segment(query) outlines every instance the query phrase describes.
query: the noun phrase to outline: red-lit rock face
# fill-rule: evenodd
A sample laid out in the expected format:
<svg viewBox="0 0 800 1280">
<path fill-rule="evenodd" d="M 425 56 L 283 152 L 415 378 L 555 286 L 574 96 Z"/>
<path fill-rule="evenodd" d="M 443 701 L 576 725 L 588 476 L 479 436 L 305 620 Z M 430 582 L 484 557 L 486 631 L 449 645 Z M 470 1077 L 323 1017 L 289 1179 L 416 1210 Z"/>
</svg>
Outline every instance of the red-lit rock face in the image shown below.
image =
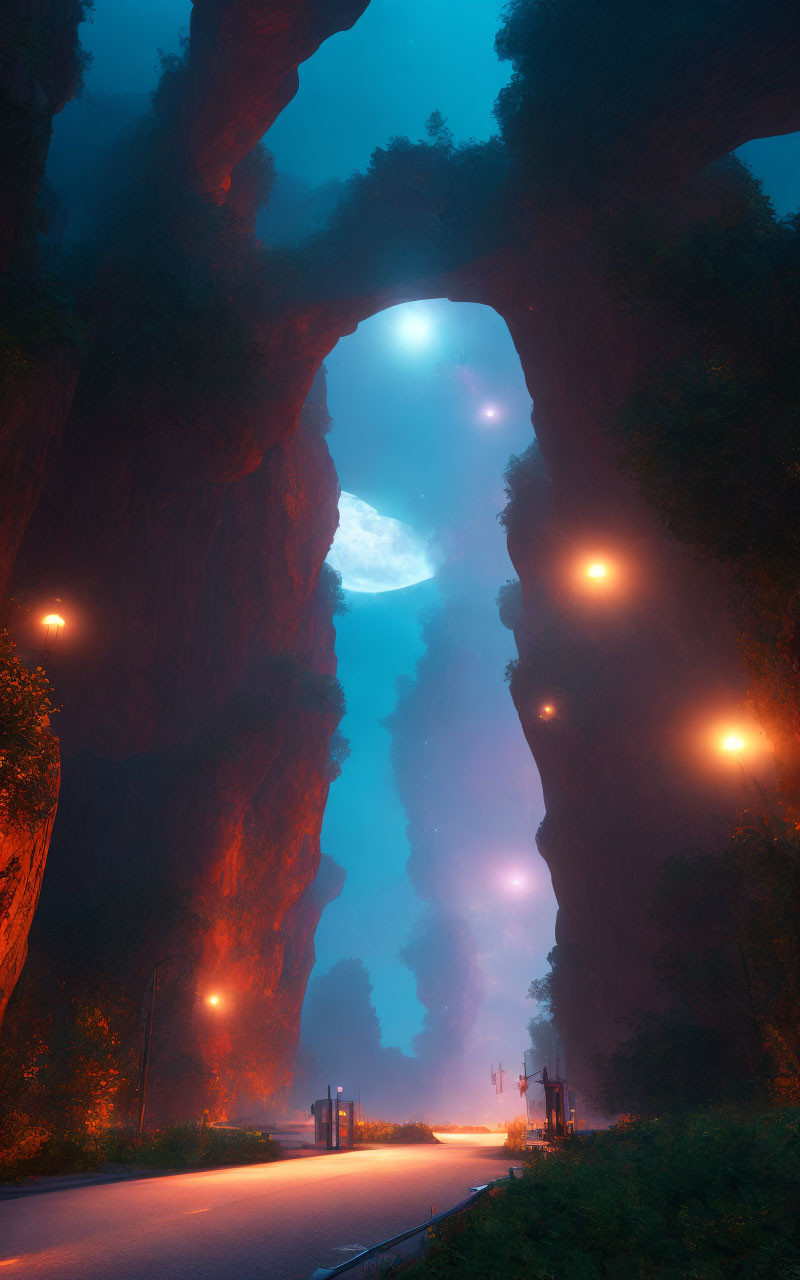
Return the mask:
<svg viewBox="0 0 800 1280">
<path fill-rule="evenodd" d="M 178 142 L 191 168 L 208 191 L 228 191 L 233 168 L 250 153 L 298 89 L 298 65 L 310 57 L 328 36 L 351 27 L 367 7 L 368 0 L 251 0 L 240 0 L 233 4 L 220 0 L 194 0 L 186 90 L 181 106 Z"/>
<path fill-rule="evenodd" d="M 12 825 L 0 830 L 0 1025 L 10 996 L 21 973 L 27 952 L 29 931 L 38 902 L 55 814 L 54 810 L 49 818 L 33 831 L 26 827 Z"/>
<path fill-rule="evenodd" d="M 75 610 L 77 634 L 55 656 L 53 675 L 63 706 L 66 800 L 56 830 L 34 944 L 46 949 L 53 932 L 75 939 L 62 958 L 79 972 L 85 967 L 80 953 L 92 937 L 96 953 L 113 944 L 113 963 L 133 1008 L 149 967 L 167 956 L 187 956 L 193 963 L 193 982 L 154 1039 L 152 1108 L 154 1116 L 183 1117 L 212 1102 L 221 1113 L 238 1114 L 288 1087 L 315 921 L 314 911 L 304 907 L 320 862 L 319 836 L 329 782 L 329 741 L 341 714 L 335 668 L 330 602 L 315 589 L 337 520 L 338 483 L 320 427 L 325 419 L 323 387 L 293 437 L 267 451 L 260 466 L 242 479 L 212 486 L 190 482 L 168 503 L 156 492 L 138 492 L 133 518 L 114 527 L 104 504 L 95 509 L 87 535 L 114 548 L 90 557 L 86 539 L 65 549 L 58 566 L 65 581 L 82 581 L 83 594 L 65 595 L 64 611 Z M 55 546 L 56 534 L 47 512 L 64 510 L 66 497 L 56 474 L 29 542 L 28 577 L 33 576 L 35 549 Z M 89 513 L 92 494 L 101 483 L 115 489 L 119 473 L 88 468 L 83 492 L 70 485 L 69 502 Z M 114 642 L 99 651 L 91 633 L 96 620 L 118 612 L 136 625 L 113 629 Z M 220 1007 L 205 1003 L 216 992 Z M 164 973 L 165 993 L 174 978 Z"/>
<path fill-rule="evenodd" d="M 709 847 L 726 837 L 742 802 L 738 774 L 703 756 L 697 728 L 711 724 L 720 707 L 736 708 L 744 698 L 748 679 L 737 650 L 728 584 L 713 566 L 704 566 L 667 537 L 633 482 L 620 475 L 609 425 L 639 373 L 672 349 L 676 336 L 670 324 L 652 325 L 615 307 L 593 258 L 592 240 L 579 238 L 553 252 L 554 272 L 538 272 L 534 287 L 518 289 L 510 306 L 502 306 L 535 402 L 535 429 L 543 460 L 538 481 L 515 503 L 508 548 L 521 582 L 521 609 L 514 626 L 520 662 L 512 682 L 512 695 L 542 779 L 546 813 L 537 841 L 551 872 L 558 903 L 559 1025 L 572 1081 L 591 1089 L 590 1056 L 596 1048 L 607 1052 L 618 1042 L 627 1014 L 657 1001 L 650 963 L 657 940 L 646 916 L 657 868 L 666 858 L 689 847 Z M 608 560 L 608 583 L 585 577 L 587 562 Z"/>
<path fill-rule="evenodd" d="M 64 345 L 58 345 L 39 355 L 26 380 L 12 400 L 4 402 L 0 424 L 0 473 L 3 477 L 3 500 L 0 506 L 0 600 L 4 597 L 16 556 L 29 521 L 36 507 L 50 466 L 59 444 L 77 380 L 78 370 L 77 352 Z"/>
</svg>

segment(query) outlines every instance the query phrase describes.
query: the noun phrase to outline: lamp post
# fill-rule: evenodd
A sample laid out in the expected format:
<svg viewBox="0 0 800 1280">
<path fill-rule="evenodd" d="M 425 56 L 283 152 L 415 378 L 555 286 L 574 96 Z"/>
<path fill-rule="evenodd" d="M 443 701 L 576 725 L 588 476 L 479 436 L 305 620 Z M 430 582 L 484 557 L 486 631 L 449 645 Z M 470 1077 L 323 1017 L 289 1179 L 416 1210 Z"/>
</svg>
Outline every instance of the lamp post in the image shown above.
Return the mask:
<svg viewBox="0 0 800 1280">
<path fill-rule="evenodd" d="M 771 834 L 775 834 L 776 825 L 765 788 L 760 779 L 746 766 L 742 757 L 750 744 L 744 736 L 736 730 L 724 734 L 719 743 L 720 750 L 737 761 L 741 778 L 742 794 L 745 812 L 749 809 L 751 803 L 750 790 L 755 796 L 757 801 L 761 806 L 761 817 L 765 829 Z M 751 830 L 758 831 L 757 827 Z"/>
<path fill-rule="evenodd" d="M 42 624 L 45 629 L 43 645 L 41 653 L 41 663 L 45 662 L 61 635 L 65 626 L 65 619 L 57 613 L 51 613 L 42 618 Z"/>
<path fill-rule="evenodd" d="M 189 964 L 189 971 L 193 974 L 194 967 L 192 959 L 185 955 L 177 955 L 163 959 L 155 964 L 148 980 L 145 992 L 146 1009 L 145 1022 L 145 1029 L 139 1077 L 137 1131 L 140 1138 L 143 1132 L 146 1108 L 146 1097 L 151 1045 L 153 1021 L 158 972 L 164 966 L 175 961 L 183 961 Z"/>
</svg>

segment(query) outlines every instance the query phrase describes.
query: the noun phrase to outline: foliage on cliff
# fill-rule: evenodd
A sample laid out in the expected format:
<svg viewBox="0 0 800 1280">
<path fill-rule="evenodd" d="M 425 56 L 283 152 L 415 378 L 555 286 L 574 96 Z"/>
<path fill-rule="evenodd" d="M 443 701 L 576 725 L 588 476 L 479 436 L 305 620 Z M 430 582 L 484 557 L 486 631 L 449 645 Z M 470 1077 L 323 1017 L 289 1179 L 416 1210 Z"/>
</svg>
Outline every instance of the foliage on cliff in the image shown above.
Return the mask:
<svg viewBox="0 0 800 1280">
<path fill-rule="evenodd" d="M 599 1099 L 608 1112 L 628 1111 L 647 1116 L 727 1100 L 752 1100 L 777 1106 L 800 1106 L 800 1030 L 796 1016 L 800 1003 L 800 935 L 796 926 L 800 907 L 800 833 L 747 813 L 725 850 L 677 856 L 663 868 L 653 908 L 653 918 L 663 940 L 655 965 L 668 1008 L 634 1015 L 634 1034 L 599 1065 Z"/>
<path fill-rule="evenodd" d="M 93 56 L 80 46 L 78 31 L 79 24 L 90 20 L 95 7 L 94 0 L 69 0 L 61 6 L 61 14 L 46 16 L 32 14 L 30 4 L 23 9 L 12 0 L 0 17 L 0 41 L 7 57 L 21 65 L 46 88 L 64 74 L 63 48 L 65 44 L 72 60 L 73 90 L 79 86 Z"/>
<path fill-rule="evenodd" d="M 504 474 L 504 484 L 507 503 L 497 518 L 511 539 L 534 534 L 537 525 L 545 520 L 550 513 L 552 505 L 551 482 L 538 444 L 535 440 L 521 455 L 511 455 Z"/>
<path fill-rule="evenodd" d="M 572 1280 L 637 1280 L 642 1276 L 652 1280 L 746 1280 L 796 1276 L 800 1268 L 800 1219 L 794 1210 L 800 1167 L 800 1111 L 749 1115 L 695 1114 L 676 1120 L 621 1125 L 608 1132 L 567 1142 L 555 1153 L 532 1152 L 523 1176 L 490 1193 L 480 1204 L 438 1228 L 427 1260 L 398 1269 L 404 1280 L 508 1280 L 568 1277 Z"/>
<path fill-rule="evenodd" d="M 797 128 L 794 92 L 798 19 L 785 5 L 765 0 L 654 0 L 646 5 L 630 0 L 512 0 L 504 9 L 496 46 L 499 57 L 511 61 L 511 77 L 497 99 L 495 112 L 524 200 L 541 203 L 543 199 L 616 204 L 621 189 L 635 190 L 637 202 L 650 186 L 663 188 L 672 175 L 686 176 L 750 138 L 784 131 L 775 125 L 786 115 L 786 129 Z M 755 122 L 760 110 L 765 112 L 763 133 Z"/>
<path fill-rule="evenodd" d="M 42 668 L 32 671 L 25 667 L 15 655 L 15 648 L 6 631 L 0 633 L 0 826 L 8 824 L 22 825 L 33 830 L 50 814 L 56 802 L 59 759 L 58 741 L 50 729 L 50 718 L 54 711 L 49 682 Z"/>
<path fill-rule="evenodd" d="M 374 151 L 365 173 L 354 175 L 345 186 L 341 199 L 324 229 L 297 252 L 294 260 L 316 296 L 342 291 L 351 297 L 362 291 L 368 295 L 462 265 L 495 248 L 506 224 L 500 209 L 506 173 L 505 153 L 496 138 L 486 143 L 455 145 L 444 120 L 429 120 L 429 141 L 415 141 L 400 135 Z"/>
</svg>

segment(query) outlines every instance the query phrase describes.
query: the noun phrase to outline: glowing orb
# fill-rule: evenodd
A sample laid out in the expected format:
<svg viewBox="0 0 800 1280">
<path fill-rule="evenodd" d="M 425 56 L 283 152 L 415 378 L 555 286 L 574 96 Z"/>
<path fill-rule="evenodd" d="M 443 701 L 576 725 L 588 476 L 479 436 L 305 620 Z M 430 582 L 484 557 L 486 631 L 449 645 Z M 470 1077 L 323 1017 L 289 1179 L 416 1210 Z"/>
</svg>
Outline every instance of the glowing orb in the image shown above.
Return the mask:
<svg viewBox="0 0 800 1280">
<path fill-rule="evenodd" d="M 546 704 L 541 707 L 540 714 L 540 718 L 544 720 L 550 720 L 555 714 L 555 707 L 551 704 Z"/>
<path fill-rule="evenodd" d="M 431 579 L 436 571 L 429 549 L 420 537 L 409 525 L 390 517 L 383 516 L 374 508 L 351 493 L 342 492 L 339 505 L 340 523 L 326 561 L 341 575 L 343 589 L 361 593 L 378 593 L 401 589 Z"/>
<path fill-rule="evenodd" d="M 482 410 L 482 416 L 488 420 L 496 420 L 498 417 L 498 411 L 496 407 L 492 405 L 486 405 Z"/>
<path fill-rule="evenodd" d="M 519 878 L 515 878 L 512 882 L 514 886 L 519 886 L 522 884 L 522 880 Z"/>
<path fill-rule="evenodd" d="M 722 739 L 721 746 L 724 751 L 731 753 L 736 753 L 741 751 L 745 745 L 744 739 L 736 734 L 728 734 Z"/>
<path fill-rule="evenodd" d="M 56 614 L 49 614 L 42 619 L 42 624 L 48 627 L 54 627 L 61 628 L 65 626 L 65 620 L 60 616 Z"/>
<path fill-rule="evenodd" d="M 586 567 L 585 574 L 589 579 L 597 581 L 602 580 L 607 578 L 609 574 L 608 566 L 602 562 L 597 561 L 591 563 Z"/>
<path fill-rule="evenodd" d="M 220 1003 L 220 999 L 219 995 L 213 994 L 208 997 L 208 1003 L 213 1006 L 218 1006 Z"/>
<path fill-rule="evenodd" d="M 433 335 L 433 327 L 429 316 L 426 311 L 415 307 L 400 308 L 397 327 L 397 334 L 406 346 L 413 349 L 421 348 L 429 342 Z"/>
</svg>

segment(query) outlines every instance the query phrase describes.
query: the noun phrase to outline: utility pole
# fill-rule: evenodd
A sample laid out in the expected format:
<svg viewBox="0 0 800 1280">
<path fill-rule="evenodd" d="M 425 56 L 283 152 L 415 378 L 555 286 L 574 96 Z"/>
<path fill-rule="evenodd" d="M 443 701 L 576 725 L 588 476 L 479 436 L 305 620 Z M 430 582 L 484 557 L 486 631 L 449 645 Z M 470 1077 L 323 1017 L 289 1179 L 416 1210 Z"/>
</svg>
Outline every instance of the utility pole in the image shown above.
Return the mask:
<svg viewBox="0 0 800 1280">
<path fill-rule="evenodd" d="M 149 980 L 150 988 L 149 1001 L 147 1009 L 139 1086 L 139 1100 L 137 1131 L 140 1138 L 143 1132 L 145 1116 L 147 1079 L 149 1066 L 150 1048 L 157 978 L 158 963 L 153 969 Z"/>
<path fill-rule="evenodd" d="M 191 974 L 193 970 L 193 962 L 189 956 L 179 955 L 165 958 L 155 964 L 148 980 L 145 997 L 146 1007 L 144 1039 L 139 1077 L 137 1134 L 141 1137 L 143 1132 L 146 1112 L 146 1098 L 151 1046 L 157 979 L 159 969 L 176 960 L 187 961 Z"/>
</svg>

